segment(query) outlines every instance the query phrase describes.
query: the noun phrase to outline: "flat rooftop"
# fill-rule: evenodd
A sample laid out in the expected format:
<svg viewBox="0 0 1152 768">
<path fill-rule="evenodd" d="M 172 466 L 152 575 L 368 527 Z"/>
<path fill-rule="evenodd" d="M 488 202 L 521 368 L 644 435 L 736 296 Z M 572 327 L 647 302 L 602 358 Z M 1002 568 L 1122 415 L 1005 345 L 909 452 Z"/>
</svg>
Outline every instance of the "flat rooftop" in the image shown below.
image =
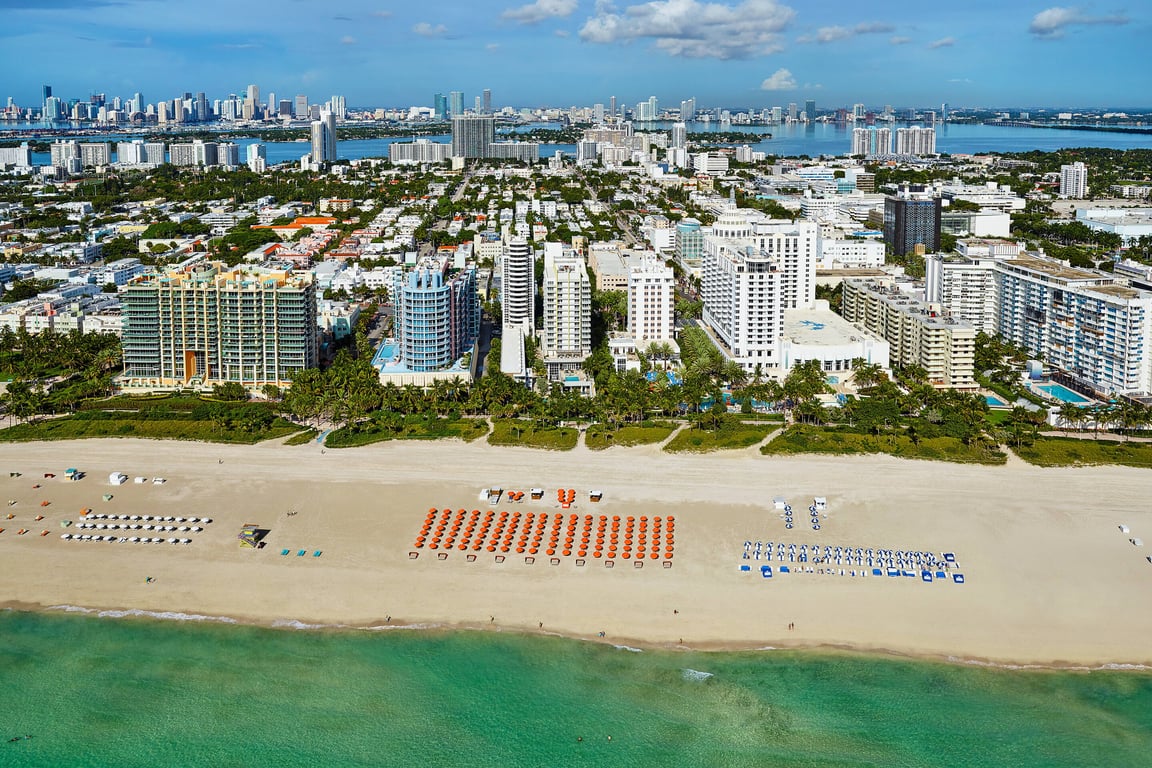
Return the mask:
<svg viewBox="0 0 1152 768">
<path fill-rule="evenodd" d="M 816 346 L 831 346 L 848 344 L 873 335 L 856 327 L 829 309 L 816 308 L 812 309 L 786 309 L 784 313 L 783 328 L 783 336 L 797 344 Z"/>
</svg>

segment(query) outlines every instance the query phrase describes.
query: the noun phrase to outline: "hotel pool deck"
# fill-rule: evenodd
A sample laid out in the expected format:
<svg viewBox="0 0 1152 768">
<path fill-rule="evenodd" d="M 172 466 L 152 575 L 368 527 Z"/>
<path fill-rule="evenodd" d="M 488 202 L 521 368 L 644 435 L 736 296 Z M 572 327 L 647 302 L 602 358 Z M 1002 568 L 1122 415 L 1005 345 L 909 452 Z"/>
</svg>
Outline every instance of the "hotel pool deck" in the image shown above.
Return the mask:
<svg viewBox="0 0 1152 768">
<path fill-rule="evenodd" d="M 1078 393 L 1062 385 L 1054 383 L 1046 383 L 1044 384 L 1032 384 L 1031 389 L 1039 394 L 1047 396 L 1062 402 L 1067 402 L 1083 406 L 1090 405 L 1093 401 Z"/>
<path fill-rule="evenodd" d="M 997 395 L 988 393 L 990 394 L 985 394 L 985 398 L 987 405 L 991 408 L 1008 408 L 1008 403 Z"/>
</svg>

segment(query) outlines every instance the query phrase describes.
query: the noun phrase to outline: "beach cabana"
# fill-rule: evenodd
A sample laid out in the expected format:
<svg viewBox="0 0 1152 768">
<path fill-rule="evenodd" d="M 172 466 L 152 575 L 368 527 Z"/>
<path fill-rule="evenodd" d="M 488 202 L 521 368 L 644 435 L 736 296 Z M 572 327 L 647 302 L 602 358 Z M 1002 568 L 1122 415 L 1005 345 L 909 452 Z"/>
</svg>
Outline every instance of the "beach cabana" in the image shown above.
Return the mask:
<svg viewBox="0 0 1152 768">
<path fill-rule="evenodd" d="M 128 476 L 121 472 L 114 472 L 109 475 L 109 483 L 113 485 L 122 485 L 127 482 Z"/>
<path fill-rule="evenodd" d="M 813 506 L 815 507 L 815 511 L 820 512 L 826 511 L 827 505 L 827 501 L 825 497 L 814 497 L 813 502 Z"/>
<path fill-rule="evenodd" d="M 773 500 L 774 510 L 784 511 L 787 506 L 787 502 L 784 496 L 776 496 Z"/>
</svg>

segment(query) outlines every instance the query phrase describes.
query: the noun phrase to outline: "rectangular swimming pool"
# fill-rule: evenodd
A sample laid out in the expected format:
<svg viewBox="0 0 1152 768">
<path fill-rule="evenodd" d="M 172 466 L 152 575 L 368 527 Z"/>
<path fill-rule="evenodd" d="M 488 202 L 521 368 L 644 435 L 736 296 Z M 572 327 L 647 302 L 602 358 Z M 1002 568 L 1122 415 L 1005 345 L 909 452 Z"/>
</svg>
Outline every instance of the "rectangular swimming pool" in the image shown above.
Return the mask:
<svg viewBox="0 0 1152 768">
<path fill-rule="evenodd" d="M 985 398 L 986 402 L 989 407 L 1007 407 L 1008 403 L 998 396 L 996 395 L 986 395 Z"/>
<path fill-rule="evenodd" d="M 1078 405 L 1088 405 L 1091 401 L 1087 398 L 1072 390 L 1059 384 L 1053 383 L 1046 384 L 1033 384 L 1032 389 L 1046 395 L 1063 402 L 1069 402 Z"/>
</svg>

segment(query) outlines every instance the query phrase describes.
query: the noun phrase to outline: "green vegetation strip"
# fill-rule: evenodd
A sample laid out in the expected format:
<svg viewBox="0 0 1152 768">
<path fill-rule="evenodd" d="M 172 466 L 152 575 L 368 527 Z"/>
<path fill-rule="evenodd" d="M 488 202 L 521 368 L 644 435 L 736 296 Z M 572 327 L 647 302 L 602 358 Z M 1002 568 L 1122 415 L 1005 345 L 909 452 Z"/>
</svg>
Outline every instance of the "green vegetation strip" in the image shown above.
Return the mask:
<svg viewBox="0 0 1152 768">
<path fill-rule="evenodd" d="M 288 446 L 298 446 L 308 444 L 312 442 L 318 437 L 319 433 L 316 429 L 306 429 L 290 437 L 284 444 Z"/>
<path fill-rule="evenodd" d="M 481 419 L 450 419 L 431 416 L 416 416 L 398 417 L 390 412 L 378 419 L 352 424 L 333 431 L 325 438 L 325 446 L 332 448 L 350 448 L 390 440 L 432 440 L 446 438 L 457 438 L 470 442 L 484 436 L 488 431 L 487 423 Z"/>
<path fill-rule="evenodd" d="M 815 453 L 836 455 L 881 453 L 906 458 L 934 460 L 961 463 L 1004 464 L 1007 457 L 1002 452 L 979 445 L 966 445 L 960 438 L 941 436 L 914 440 L 907 435 L 898 433 L 864 434 L 841 429 L 795 424 L 761 448 L 761 453 L 765 455 L 810 454 Z"/>
<path fill-rule="evenodd" d="M 748 448 L 762 441 L 775 427 L 770 425 L 752 424 L 742 424 L 738 417 L 728 416 L 717 429 L 705 429 L 695 426 L 684 429 L 663 448 L 667 452 L 694 452 L 699 453 L 723 450 Z"/>
<path fill-rule="evenodd" d="M 585 438 L 587 448 L 594 450 L 601 450 L 614 446 L 631 446 L 658 443 L 666 439 L 676 429 L 676 423 L 661 421 L 647 421 L 637 425 L 627 425 L 616 429 L 604 424 L 594 424 L 588 428 Z"/>
<path fill-rule="evenodd" d="M 236 424 L 227 426 L 214 422 L 179 417 L 139 419 L 130 417 L 117 418 L 117 414 L 95 412 L 22 424 L 0 430 L 0 441 L 11 442 L 117 437 L 188 440 L 209 442 L 251 444 L 288 435 L 299 430 L 299 426 L 278 417 L 266 426 Z"/>
<path fill-rule="evenodd" d="M 578 433 L 575 428 L 546 426 L 529 421 L 514 419 L 503 419 L 493 421 L 493 432 L 487 437 L 490 445 L 519 446 L 555 450 L 570 450 L 577 445 Z"/>
<path fill-rule="evenodd" d="M 1013 447 L 1018 456 L 1027 462 L 1038 466 L 1051 467 L 1105 465 L 1120 465 L 1145 468 L 1152 468 L 1152 444 L 1140 443 L 1053 437 L 1038 437 L 1029 444 Z"/>
</svg>

